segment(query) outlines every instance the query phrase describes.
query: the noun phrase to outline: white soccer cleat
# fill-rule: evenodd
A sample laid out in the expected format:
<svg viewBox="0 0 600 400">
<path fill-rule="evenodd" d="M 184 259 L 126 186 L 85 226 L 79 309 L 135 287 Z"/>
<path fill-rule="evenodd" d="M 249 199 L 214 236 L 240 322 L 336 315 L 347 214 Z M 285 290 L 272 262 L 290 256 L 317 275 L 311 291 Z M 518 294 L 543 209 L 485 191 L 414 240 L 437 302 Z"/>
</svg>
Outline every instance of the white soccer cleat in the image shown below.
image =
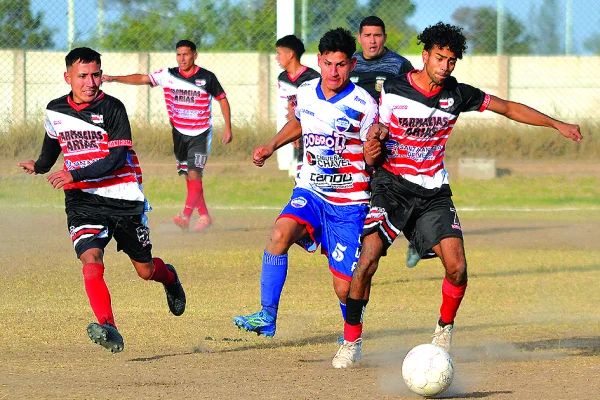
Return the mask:
<svg viewBox="0 0 600 400">
<path fill-rule="evenodd" d="M 358 360 L 362 357 L 362 339 L 360 338 L 355 341 L 351 342 L 344 340 L 332 361 L 333 368 L 347 368 L 351 366 Z"/>
<path fill-rule="evenodd" d="M 435 330 L 434 334 L 431 336 L 433 337 L 432 344 L 444 348 L 448 352 L 450 349 L 451 345 L 454 326 L 453 324 L 448 324 L 442 327 L 438 320 Z"/>
</svg>

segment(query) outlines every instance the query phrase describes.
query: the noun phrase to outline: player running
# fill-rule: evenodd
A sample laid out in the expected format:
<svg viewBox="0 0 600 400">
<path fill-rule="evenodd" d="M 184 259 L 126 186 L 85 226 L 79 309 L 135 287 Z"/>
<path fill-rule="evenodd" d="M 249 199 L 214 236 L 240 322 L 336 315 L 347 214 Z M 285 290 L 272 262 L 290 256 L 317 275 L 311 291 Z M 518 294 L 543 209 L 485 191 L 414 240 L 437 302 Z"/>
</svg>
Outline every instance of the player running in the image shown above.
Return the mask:
<svg viewBox="0 0 600 400">
<path fill-rule="evenodd" d="M 173 218 L 174 223 L 186 232 L 189 228 L 190 220 L 194 210 L 198 209 L 199 221 L 192 229 L 197 232 L 203 231 L 212 225 L 213 221 L 209 214 L 205 201 L 202 180 L 203 172 L 211 149 L 213 128 L 211 102 L 213 98 L 219 103 L 225 124 L 221 143 L 227 144 L 232 141 L 230 106 L 225 93 L 215 74 L 196 65 L 195 62 L 198 56 L 195 44 L 188 40 L 181 40 L 176 45 L 178 67 L 159 70 L 148 75 L 142 74 L 135 74 L 124 76 L 115 76 L 103 75 L 103 82 L 117 82 L 138 85 L 147 84 L 152 87 L 162 86 L 170 122 L 172 126 L 173 141 L 178 173 L 186 176 L 187 196 L 182 214 Z"/>
<path fill-rule="evenodd" d="M 280 147 L 302 137 L 304 144 L 304 159 L 290 200 L 277 219 L 264 252 L 261 277 L 261 310 L 253 314 L 234 317 L 234 324 L 242 329 L 266 336 L 274 337 L 280 298 L 286 278 L 288 266 L 288 250 L 295 242 L 311 253 L 321 244 L 321 252 L 327 256 L 333 277 L 333 285 L 345 320 L 345 303 L 352 274 L 358 259 L 360 234 L 368 208 L 370 176 L 364 169 L 383 156 L 381 143 L 376 139 L 367 140 L 367 131 L 378 119 L 377 104 L 367 92 L 350 82 L 349 75 L 356 62 L 352 55 L 356 49 L 355 39 L 346 29 L 338 28 L 326 33 L 320 40 L 318 60 L 322 78 L 308 81 L 298 88 L 295 118 L 287 123 L 266 146 L 257 147 L 253 153 L 254 165 L 261 166 Z"/>
<path fill-rule="evenodd" d="M 101 55 L 90 48 L 83 47 L 74 49 L 66 55 L 65 81 L 71 86 L 71 93 L 51 101 L 47 106 L 45 126 L 46 132 L 41 153 L 37 161 L 30 160 L 17 165 L 30 174 L 44 174 L 50 170 L 62 151 L 64 159 L 63 169 L 49 175 L 47 181 L 56 189 L 64 189 L 67 221 L 75 252 L 82 263 L 85 289 L 92 309 L 98 321 L 88 325 L 87 331 L 91 340 L 115 353 L 123 350 L 124 343 L 115 323 L 109 291 L 104 280 L 104 249 L 113 236 L 117 242 L 117 249 L 125 252 L 129 257 L 139 276 L 145 280 L 153 280 L 164 284 L 169 310 L 176 316 L 183 314 L 186 303 L 185 294 L 174 267 L 157 257 L 152 257 L 149 229 L 144 222 L 145 197 L 141 189 L 141 170 L 132 146 L 131 130 L 125 107 L 119 100 L 100 91 L 101 77 Z"/>
<path fill-rule="evenodd" d="M 291 120 L 294 116 L 294 112 L 296 105 L 296 94 L 299 86 L 307 81 L 320 77 L 319 73 L 313 69 L 301 64 L 300 60 L 305 51 L 302 41 L 294 35 L 287 35 L 277 40 L 276 45 L 276 59 L 280 66 L 284 70 L 278 77 L 278 96 L 286 103 L 286 120 Z M 296 170 L 294 176 L 300 169 L 303 158 L 303 143 L 300 139 L 293 142 L 296 153 Z"/>
<path fill-rule="evenodd" d="M 379 261 L 401 232 L 412 242 L 419 255 L 431 247 L 439 257 L 446 271 L 442 284 L 442 304 L 432 343 L 450 350 L 455 316 L 467 289 L 467 270 L 461 225 L 451 197 L 448 175 L 443 164 L 447 140 L 461 112 L 490 110 L 513 120 L 527 124 L 554 128 L 564 136 L 578 142 L 583 139 L 578 126 L 558 121 L 527 106 L 498 98 L 466 84 L 459 83 L 451 75 L 466 48 L 466 41 L 461 28 L 441 23 L 425 29 L 417 38 L 424 46 L 422 53 L 424 68 L 386 81 L 383 87 L 380 106 L 380 121 L 389 131 L 389 138 L 386 143 L 387 153 L 383 167 L 376 169 L 373 180 L 371 206 L 362 235 L 362 252 L 353 275 L 347 303 L 347 318 L 344 331 L 344 342 L 333 360 L 333 367 L 340 368 L 351 366 L 361 355 L 363 314 L 369 298 L 372 278 L 377 269 Z"/>
</svg>

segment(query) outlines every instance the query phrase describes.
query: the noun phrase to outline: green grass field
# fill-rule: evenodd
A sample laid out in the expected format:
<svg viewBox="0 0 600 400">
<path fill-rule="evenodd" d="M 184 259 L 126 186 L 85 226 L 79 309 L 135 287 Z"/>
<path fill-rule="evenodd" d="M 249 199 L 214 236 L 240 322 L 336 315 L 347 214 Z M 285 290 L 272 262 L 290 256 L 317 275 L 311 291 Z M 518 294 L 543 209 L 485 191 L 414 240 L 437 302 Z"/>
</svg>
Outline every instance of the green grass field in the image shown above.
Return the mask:
<svg viewBox="0 0 600 400">
<path fill-rule="evenodd" d="M 429 341 L 438 315 L 443 270 L 438 260 L 427 260 L 410 270 L 404 267 L 405 241 L 400 238 L 380 265 L 365 318 L 364 357 L 355 369 L 336 371 L 330 365 L 343 326 L 325 258 L 293 248 L 290 253 L 290 268 L 282 299 L 277 335 L 269 340 L 236 330 L 231 321 L 234 316 L 258 310 L 261 253 L 279 209 L 287 202 L 294 181 L 270 165 L 264 169 L 214 159 L 204 178 L 208 204 L 216 221 L 214 227 L 204 234 L 182 234 L 170 221 L 182 206 L 185 186 L 170 161 L 143 158 L 146 191 L 155 209 L 149 214 L 154 253 L 176 266 L 188 297 L 187 313 L 180 317 L 169 315 L 161 285 L 140 280 L 125 257 L 111 243 L 106 254 L 106 280 L 110 289 L 117 323 L 125 339 L 125 351 L 115 356 L 89 341 L 84 328 L 94 319 L 83 288 L 80 263 L 75 259 L 67 232 L 61 193 L 52 189 L 42 176 L 28 176 L 6 161 L 0 168 L 0 256 L 2 340 L 0 344 L 0 399 L 174 399 L 220 399 L 256 397 L 278 399 L 414 399 L 401 380 L 401 361 L 410 347 Z M 467 294 L 458 315 L 452 353 L 456 366 L 455 380 L 445 398 L 470 399 L 597 399 L 596 383 L 600 372 L 600 247 L 600 176 L 589 162 L 576 166 L 510 163 L 511 173 L 492 181 L 451 181 L 464 232 L 470 279 Z"/>
</svg>

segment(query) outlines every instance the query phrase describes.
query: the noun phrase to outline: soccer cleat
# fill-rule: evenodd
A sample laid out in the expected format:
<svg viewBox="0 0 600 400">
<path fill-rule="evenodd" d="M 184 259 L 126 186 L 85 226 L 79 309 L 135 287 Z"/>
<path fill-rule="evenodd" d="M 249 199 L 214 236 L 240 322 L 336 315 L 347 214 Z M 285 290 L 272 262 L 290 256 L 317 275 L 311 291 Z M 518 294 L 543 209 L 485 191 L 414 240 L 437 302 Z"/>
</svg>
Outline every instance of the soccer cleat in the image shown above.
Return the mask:
<svg viewBox="0 0 600 400">
<path fill-rule="evenodd" d="M 234 324 L 240 329 L 250 332 L 255 332 L 258 336 L 262 335 L 266 337 L 272 337 L 275 335 L 276 327 L 276 319 L 264 310 L 259 311 L 259 312 L 245 316 L 236 316 L 233 320 Z"/>
<path fill-rule="evenodd" d="M 173 217 L 173 222 L 179 227 L 183 230 L 188 230 L 190 221 L 188 217 L 181 215 L 175 215 L 177 216 Z"/>
<path fill-rule="evenodd" d="M 351 342 L 344 340 L 332 361 L 332 366 L 335 368 L 347 368 L 351 366 L 362 357 L 362 339 L 360 338 L 355 341 Z"/>
<path fill-rule="evenodd" d="M 170 264 L 166 264 L 167 269 L 174 273 L 176 279 L 175 283 L 168 285 L 164 285 L 164 287 L 166 294 L 168 306 L 172 314 L 179 316 L 183 314 L 185 310 L 186 304 L 186 298 L 184 290 L 181 284 L 176 271 L 174 267 Z"/>
<path fill-rule="evenodd" d="M 431 336 L 433 337 L 432 344 L 443 348 L 447 351 L 449 351 L 451 346 L 453 332 L 454 326 L 453 324 L 446 324 L 443 328 L 440 324 L 441 321 L 438 321 L 435 330 L 434 334 Z"/>
<path fill-rule="evenodd" d="M 115 327 L 108 323 L 101 324 L 94 322 L 88 325 L 87 332 L 90 339 L 96 344 L 98 344 L 109 350 L 113 353 L 121 352 L 124 348 L 123 338 Z"/>
<path fill-rule="evenodd" d="M 208 215 L 201 215 L 199 219 L 199 222 L 194 226 L 193 231 L 196 232 L 201 232 L 205 230 L 211 226 L 213 222 L 212 218 Z"/>
</svg>

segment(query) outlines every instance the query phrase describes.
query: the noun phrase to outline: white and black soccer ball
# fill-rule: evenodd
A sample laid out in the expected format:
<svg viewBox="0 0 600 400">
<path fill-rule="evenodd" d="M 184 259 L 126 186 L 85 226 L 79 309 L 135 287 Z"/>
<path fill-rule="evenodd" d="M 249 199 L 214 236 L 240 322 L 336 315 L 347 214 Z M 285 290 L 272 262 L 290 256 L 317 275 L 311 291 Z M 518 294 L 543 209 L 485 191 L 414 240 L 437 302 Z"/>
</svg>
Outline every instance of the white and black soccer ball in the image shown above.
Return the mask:
<svg viewBox="0 0 600 400">
<path fill-rule="evenodd" d="M 441 347 L 431 344 L 423 344 L 417 346 L 410 350 L 403 361 L 402 370 L 402 374 L 405 382 L 410 390 L 415 393 L 426 397 L 435 396 L 446 391 L 452 382 L 454 374 L 454 364 L 452 359 L 447 351 Z"/>
</svg>

